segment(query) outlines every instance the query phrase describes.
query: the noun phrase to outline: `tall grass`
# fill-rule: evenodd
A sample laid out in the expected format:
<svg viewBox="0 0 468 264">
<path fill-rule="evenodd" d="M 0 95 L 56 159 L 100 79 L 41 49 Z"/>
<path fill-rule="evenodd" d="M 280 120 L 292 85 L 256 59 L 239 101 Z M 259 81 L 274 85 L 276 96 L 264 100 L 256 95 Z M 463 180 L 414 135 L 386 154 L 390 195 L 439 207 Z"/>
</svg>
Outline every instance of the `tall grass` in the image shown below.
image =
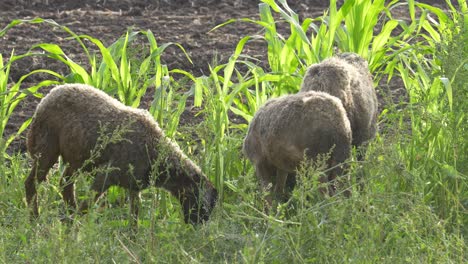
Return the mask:
<svg viewBox="0 0 468 264">
<path fill-rule="evenodd" d="M 265 69 L 258 66 L 255 60 L 243 54 L 244 48 L 255 35 L 242 38 L 227 63 L 211 65 L 208 76 L 194 76 L 179 69 L 168 69 L 161 61 L 160 55 L 169 44 L 159 46 L 151 32 L 129 32 L 107 48 L 99 40 L 85 35 L 78 36 L 63 28 L 80 46 L 85 38 L 98 47 L 99 53 L 94 55 L 84 46 L 89 65 L 85 66 L 73 61 L 54 43 L 36 45 L 31 51 L 38 48 L 46 51 L 45 55 L 63 62 L 71 73 L 66 76 L 53 75 L 60 80 L 94 84 L 119 98 L 123 102 L 136 108 L 145 94 L 154 89 L 153 101 L 148 109 L 170 137 L 177 139 L 182 147 L 214 182 L 222 198 L 209 223 L 195 228 L 181 223 L 178 203 L 164 193 L 157 190 L 144 191 L 138 235 L 127 229 L 125 201 L 112 193 L 107 199 L 109 209 L 92 209 L 87 216 L 79 217 L 70 225 L 61 224 L 58 217 L 63 210 L 58 184 L 59 170 L 51 171 L 50 182 L 39 187 L 42 210 L 41 217 L 35 222 L 28 222 L 28 210 L 23 200 L 23 179 L 29 172 L 26 158 L 21 154 L 9 157 L 9 164 L 0 169 L 0 257 L 2 262 L 183 262 L 276 263 L 281 262 L 304 263 L 350 262 L 361 263 L 465 263 L 468 259 L 466 240 L 468 223 L 467 156 L 466 120 L 467 106 L 467 6 L 462 0 L 456 9 L 447 1 L 450 12 L 411 0 L 407 1 L 410 23 L 393 19 L 390 10 L 401 2 L 349 0 L 337 10 L 336 1 L 330 1 L 330 8 L 322 17 L 301 19 L 284 1 L 264 1 L 259 7 L 259 20 L 242 20 L 260 25 L 264 31 L 269 67 Z M 342 196 L 324 197 L 318 194 L 316 180 L 320 174 L 320 164 L 306 163 L 299 169 L 298 184 L 289 203 L 279 205 L 277 212 L 269 214 L 263 210 L 263 193 L 259 192 L 252 166 L 242 156 L 241 147 L 248 123 L 257 110 L 269 98 L 297 91 L 306 67 L 333 55 L 336 50 L 357 52 L 369 60 L 376 82 L 385 74 L 402 79 L 409 97 L 403 109 L 387 105 L 380 117 L 386 127 L 369 146 L 365 160 L 349 172 L 349 178 L 363 177 L 365 184 L 348 199 Z M 179 120 L 191 95 L 201 123 L 193 126 L 179 126 Z M 8 94 L 26 95 L 31 92 L 10 89 L 7 79 L 11 59 L 1 68 L 0 79 Z M 145 38 L 140 58 L 133 55 L 128 47 Z M 0 97 L 3 106 L 14 99 Z M 1 34 L 22 21 L 13 21 Z M 284 32 L 283 25 L 289 30 L 286 37 L 278 32 Z M 40 18 L 26 23 L 45 23 Z M 382 29 L 375 34 L 374 25 L 380 25 Z M 174 75 L 184 76 L 178 80 Z"/>
<path fill-rule="evenodd" d="M 411 133 L 410 140 L 399 143 L 401 154 L 405 158 L 408 170 L 419 176 L 424 187 L 421 191 L 425 202 L 432 207 L 439 217 L 451 223 L 450 227 L 457 232 L 463 232 L 466 236 L 466 202 L 468 198 L 468 171 L 465 164 L 468 162 L 466 154 L 467 148 L 466 139 L 462 139 L 466 131 L 466 100 L 462 99 L 467 90 L 465 69 L 468 64 L 468 54 L 464 43 L 468 40 L 466 21 L 467 8 L 466 3 L 460 2 L 460 10 L 456 10 L 452 5 L 449 16 L 438 9 L 418 3 L 418 7 L 437 16 L 439 22 L 424 20 L 425 31 L 419 34 L 426 40 L 418 46 L 412 46 L 404 51 L 405 56 L 400 56 L 400 63 L 397 68 L 401 76 L 409 95 L 409 107 L 408 112 L 411 124 L 410 129 Z M 457 59 L 452 58 L 452 54 L 458 54 Z"/>
</svg>

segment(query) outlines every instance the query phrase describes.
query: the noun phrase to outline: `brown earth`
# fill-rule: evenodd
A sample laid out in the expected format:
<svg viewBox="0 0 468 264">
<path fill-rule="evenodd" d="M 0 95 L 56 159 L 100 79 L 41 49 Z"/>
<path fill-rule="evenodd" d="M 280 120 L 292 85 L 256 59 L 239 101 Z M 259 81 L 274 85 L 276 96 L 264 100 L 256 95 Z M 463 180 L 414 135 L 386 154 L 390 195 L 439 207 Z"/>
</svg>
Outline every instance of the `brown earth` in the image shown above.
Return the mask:
<svg viewBox="0 0 468 264">
<path fill-rule="evenodd" d="M 0 28 L 4 27 L 14 19 L 31 19 L 37 17 L 52 19 L 79 34 L 85 34 L 98 38 L 107 46 L 116 40 L 130 28 L 153 31 L 159 44 L 171 42 L 179 43 L 185 48 L 193 63 L 192 65 L 178 48 L 168 48 L 163 55 L 163 63 L 167 64 L 169 69 L 182 69 L 190 72 L 196 76 L 209 73 L 209 65 L 226 62 L 233 52 L 238 41 L 244 36 L 262 33 L 259 28 L 247 23 L 240 22 L 228 25 L 213 32 L 209 30 L 228 19 L 247 18 L 258 19 L 258 1 L 245 0 L 107 0 L 16 0 L 0 2 Z M 34 45 L 45 42 L 59 44 L 62 48 L 73 60 L 83 63 L 87 61 L 84 52 L 76 42 L 68 39 L 66 34 L 49 26 L 43 25 L 21 25 L 12 29 L 4 36 L 0 38 L 0 52 L 6 60 L 14 49 L 15 54 L 23 54 Z M 35 69 L 46 68 L 66 75 L 66 67 L 55 61 L 36 58 L 22 60 L 12 66 L 9 83 L 14 83 L 23 75 Z M 14 134 L 22 123 L 32 115 L 39 99 L 30 96 L 17 107 L 6 128 L 5 136 Z M 328 5 L 329 1 L 319 0 L 288 0 L 290 7 L 298 13 L 301 18 L 321 16 Z M 266 67 L 265 44 L 260 41 L 251 41 L 245 48 L 246 53 L 260 60 L 260 65 Z M 25 150 L 24 134 L 10 146 L 9 153 Z M 396 82 L 391 84 L 388 90 L 381 93 L 390 93 L 395 97 L 402 94 L 402 85 Z M 23 88 L 33 85 L 45 77 L 38 75 L 29 77 L 24 83 Z M 183 123 L 190 123 L 192 116 L 189 106 L 181 121 Z M 445 1 L 425 0 L 424 2 L 439 6 Z M 397 10 L 396 16 L 407 18 L 406 12 Z"/>
</svg>

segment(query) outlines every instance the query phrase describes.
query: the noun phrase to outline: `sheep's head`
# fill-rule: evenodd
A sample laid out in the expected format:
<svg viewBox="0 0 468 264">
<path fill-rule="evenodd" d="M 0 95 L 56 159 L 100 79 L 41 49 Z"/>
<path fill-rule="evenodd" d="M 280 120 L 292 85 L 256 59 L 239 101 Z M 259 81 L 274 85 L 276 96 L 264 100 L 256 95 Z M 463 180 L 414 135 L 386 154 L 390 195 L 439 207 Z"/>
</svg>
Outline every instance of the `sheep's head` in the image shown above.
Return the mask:
<svg viewBox="0 0 468 264">
<path fill-rule="evenodd" d="M 218 198 L 218 192 L 214 187 L 207 179 L 203 177 L 205 180 L 193 189 L 187 190 L 179 196 L 180 201 L 182 206 L 184 215 L 184 219 L 186 223 L 190 223 L 194 225 L 206 222 L 210 218 L 211 213 L 215 206 Z"/>
<path fill-rule="evenodd" d="M 343 92 L 343 87 L 348 87 L 350 84 L 350 80 L 347 69 L 345 63 L 338 61 L 334 60 L 330 60 L 322 63 L 311 65 L 306 72 L 301 87 L 300 92 L 316 91 L 320 91 L 329 93 L 340 98 L 342 98 L 339 93 Z"/>
<path fill-rule="evenodd" d="M 217 191 L 212 184 L 204 174 L 199 167 L 179 151 L 176 151 L 176 155 L 169 155 L 159 168 L 159 171 L 167 171 L 163 176 L 158 178 L 159 182 L 156 182 L 156 185 L 163 187 L 171 192 L 175 196 L 178 198 L 182 208 L 185 222 L 193 224 L 193 225 L 202 223 L 208 220 L 217 201 L 218 195 Z"/>
</svg>

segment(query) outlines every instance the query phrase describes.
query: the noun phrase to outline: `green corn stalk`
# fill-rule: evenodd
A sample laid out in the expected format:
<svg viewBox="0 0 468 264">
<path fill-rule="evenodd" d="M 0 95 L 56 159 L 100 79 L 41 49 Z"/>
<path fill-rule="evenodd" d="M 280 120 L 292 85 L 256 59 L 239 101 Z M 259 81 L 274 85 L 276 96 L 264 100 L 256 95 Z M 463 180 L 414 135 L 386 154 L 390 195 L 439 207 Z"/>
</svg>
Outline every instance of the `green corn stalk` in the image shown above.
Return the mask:
<svg viewBox="0 0 468 264">
<path fill-rule="evenodd" d="M 402 141 L 400 149 L 403 160 L 407 161 L 407 166 L 410 171 L 422 172 L 423 177 L 421 181 L 425 183 L 424 198 L 441 218 L 453 223 L 454 227 L 460 232 L 464 224 L 463 217 L 463 203 L 468 194 L 466 163 L 466 140 L 461 136 L 466 128 L 466 103 L 462 98 L 466 87 L 465 82 L 458 82 L 467 76 L 459 73 L 465 69 L 468 62 L 466 46 L 467 33 L 466 14 L 459 10 L 467 10 L 465 4 L 461 3 L 458 10 L 452 8 L 452 13 L 448 15 L 440 9 L 424 4 L 417 3 L 413 6 L 420 9 L 420 16 L 416 17 L 416 11 L 411 17 L 415 20 L 407 27 L 412 29 L 419 41 L 415 43 L 399 43 L 401 50 L 396 67 L 406 87 L 409 97 L 409 115 L 411 122 L 411 140 L 407 143 Z M 458 54 L 457 58 L 451 58 L 451 53 Z M 436 16 L 437 20 L 433 19 L 432 15 Z M 459 92 L 459 96 L 453 95 Z"/>
<path fill-rule="evenodd" d="M 237 147 L 231 143 L 233 139 L 232 134 L 240 126 L 231 126 L 228 113 L 230 109 L 236 109 L 233 104 L 241 105 L 237 98 L 241 93 L 245 92 L 247 87 L 256 83 L 251 81 L 248 85 L 244 85 L 243 77 L 236 69 L 236 64 L 240 62 L 238 61 L 245 44 L 251 38 L 248 36 L 242 39 L 237 46 L 235 51 L 226 64 L 219 65 L 214 68 L 210 67 L 210 75 L 196 78 L 193 92 L 195 95 L 195 106 L 200 106 L 203 101 L 196 99 L 202 97 L 205 101 L 205 107 L 203 111 L 206 117 L 206 122 L 213 134 L 213 140 L 208 144 L 207 149 L 208 157 L 205 157 L 205 166 L 210 173 L 208 173 L 218 190 L 221 201 L 224 194 L 224 183 L 229 177 L 233 177 L 238 174 L 238 157 L 234 154 L 239 152 Z M 240 109 L 238 113 L 243 112 Z"/>
<path fill-rule="evenodd" d="M 336 0 L 330 1 L 329 9 L 321 16 L 313 19 L 308 17 L 301 22 L 298 15 L 290 8 L 285 0 L 264 0 L 259 6 L 260 20 L 239 19 L 243 22 L 253 23 L 264 28 L 265 32 L 263 38 L 267 44 L 268 50 L 269 74 L 278 75 L 279 81 L 268 84 L 274 91 L 273 96 L 295 92 L 299 89 L 302 78 L 308 65 L 319 62 L 333 55 L 336 47 L 342 52 L 355 52 L 369 60 L 371 72 L 386 66 L 383 60 L 390 53 L 392 47 L 403 35 L 392 37 L 391 34 L 396 27 L 400 25 L 398 21 L 391 18 L 389 10 L 395 5 L 396 1 L 390 2 L 386 7 L 383 0 L 370 1 L 358 0 L 345 1 L 344 5 L 337 10 Z M 283 20 L 289 27 L 290 34 L 286 36 L 281 35 L 277 29 L 278 23 L 272 14 L 272 10 L 280 15 Z M 387 18 L 380 33 L 374 35 L 374 26 L 381 20 L 384 14 Z M 213 29 L 215 29 L 237 21 L 231 19 Z M 395 68 L 388 67 L 387 74 Z M 256 77 L 262 79 L 261 75 Z"/>
<path fill-rule="evenodd" d="M 189 61 L 191 61 L 183 47 L 178 44 L 168 43 L 158 46 L 155 38 L 151 31 L 147 31 L 146 34 L 150 44 L 151 54 L 142 64 L 145 68 L 151 66 L 150 62 L 153 61 L 153 68 L 154 76 L 151 80 L 155 88 L 154 98 L 149 111 L 162 128 L 164 128 L 167 136 L 173 138 L 176 132 L 180 120 L 180 116 L 185 109 L 186 101 L 188 97 L 192 93 L 182 93 L 173 89 L 171 74 L 179 74 L 184 76 L 195 82 L 195 77 L 188 72 L 178 69 L 169 70 L 166 65 L 161 64 L 161 55 L 166 48 L 171 45 L 175 45 L 181 49 L 186 55 Z M 173 108 L 176 103 L 177 107 Z"/>
<path fill-rule="evenodd" d="M 337 30 L 337 43 L 340 50 L 354 52 L 369 60 L 370 68 L 372 72 L 377 66 L 380 66 L 380 62 L 385 56 L 389 56 L 389 48 L 401 37 L 391 37 L 393 31 L 400 23 L 396 20 L 392 19 L 389 10 L 399 1 L 392 1 L 385 6 L 385 0 L 366 1 L 362 0 L 356 0 L 354 1 L 346 1 L 345 5 L 340 10 L 342 16 L 344 20 L 344 25 Z M 384 22 L 380 32 L 374 36 L 374 29 L 380 21 Z"/>
<path fill-rule="evenodd" d="M 31 20 L 14 20 L 0 32 L 0 36 L 4 34 L 11 28 L 17 25 L 25 23 L 35 24 L 40 23 L 44 23 L 62 30 L 70 35 L 70 38 L 78 42 L 87 56 L 90 68 L 89 73 L 85 67 L 75 62 L 69 57 L 64 52 L 59 45 L 51 43 L 43 43 L 33 46 L 30 50 L 39 49 L 45 51 L 44 56 L 57 60 L 65 64 L 68 68 L 70 73 L 64 78 L 67 83 L 82 83 L 90 85 L 103 90 L 112 95 L 116 94 L 120 101 L 127 105 L 134 107 L 138 107 L 142 97 L 146 92 L 148 87 L 155 82 L 157 88 L 161 79 L 161 71 L 156 71 L 154 77 L 152 71 L 155 67 L 152 64 L 161 64 L 160 57 L 166 48 L 172 45 L 179 47 L 182 52 L 186 55 L 188 60 L 191 61 L 185 50 L 180 44 L 174 43 L 168 43 L 158 46 L 154 36 L 151 31 L 136 31 L 128 32 L 111 45 L 107 47 L 98 39 L 88 35 L 77 35 L 67 27 L 59 24 L 52 20 L 38 18 Z M 129 54 L 133 41 L 142 35 L 146 36 L 149 44 L 149 55 L 143 58 L 133 58 L 134 54 Z M 84 44 L 84 40 L 87 40 L 95 45 L 99 50 L 99 56 L 90 53 L 89 48 Z M 178 72 L 187 75 L 191 75 L 179 69 Z"/>
<path fill-rule="evenodd" d="M 16 134 L 11 135 L 7 138 L 4 138 L 4 134 L 5 128 L 13 112 L 20 102 L 28 96 L 30 95 L 41 96 L 37 91 L 42 87 L 59 83 L 59 81 L 50 80 L 46 80 L 26 89 L 20 89 L 21 85 L 25 79 L 32 75 L 39 73 L 46 73 L 59 79 L 62 77 L 55 72 L 49 70 L 41 69 L 35 70 L 20 77 L 20 79 L 9 87 L 9 73 L 14 62 L 26 57 L 34 55 L 29 53 L 18 56 L 15 56 L 13 51 L 7 63 L 4 63 L 3 57 L 0 53 L 0 137 L 0 148 L 1 158 L 9 156 L 4 152 L 10 143 L 26 129 L 31 121 L 31 117 L 21 125 Z"/>
<path fill-rule="evenodd" d="M 141 62 L 139 73 L 144 72 L 151 71 L 154 76 L 147 81 L 153 84 L 155 90 L 153 100 L 149 110 L 154 118 L 165 132 L 167 137 L 174 138 L 180 121 L 180 117 L 185 109 L 187 99 L 190 93 L 182 93 L 173 89 L 171 73 L 184 75 L 194 81 L 196 79 L 189 73 L 179 69 L 175 69 L 170 72 L 166 65 L 161 64 L 161 55 L 166 48 L 171 45 L 177 45 L 186 55 L 188 60 L 191 61 L 184 49 L 180 44 L 168 43 L 158 46 L 156 39 L 151 31 L 143 32 L 146 36 L 150 45 L 150 55 Z M 169 208 L 174 207 L 170 202 L 170 196 L 167 192 L 159 191 L 155 194 L 159 201 L 158 212 L 163 217 L 168 216 Z M 141 99 L 143 93 L 138 95 Z"/>
<path fill-rule="evenodd" d="M 42 43 L 32 47 L 28 53 L 33 53 L 32 50 L 38 48 L 46 51 L 46 54 L 35 54 L 35 56 L 48 56 L 52 58 L 60 61 L 64 63 L 70 70 L 70 74 L 65 78 L 61 76 L 59 77 L 67 82 L 76 82 L 89 84 L 94 86 L 94 83 L 91 75 L 86 72 L 85 68 L 76 63 L 68 57 L 58 45 L 49 43 Z M 14 20 L 8 24 L 5 28 L 0 31 L 0 36 L 2 36 L 8 32 L 12 28 L 18 25 L 23 24 L 41 24 L 43 23 L 55 27 L 59 28 L 70 35 L 72 39 L 76 40 L 82 48 L 90 62 L 96 61 L 95 60 L 84 43 L 81 38 L 67 27 L 59 24 L 53 20 L 40 18 L 36 18 L 34 19 L 18 19 Z M 94 64 L 90 65 L 94 68 Z"/>
<path fill-rule="evenodd" d="M 184 48 L 179 43 L 168 43 L 158 46 L 155 37 L 149 29 L 148 31 L 132 32 L 128 33 L 113 44 L 109 48 L 105 48 L 97 39 L 89 39 L 98 46 L 103 56 L 103 61 L 99 67 L 97 76 L 110 76 L 116 85 L 119 99 L 126 104 L 134 107 L 138 107 L 142 97 L 146 92 L 148 87 L 152 84 L 156 87 L 161 87 L 163 77 L 170 77 L 167 75 L 162 75 L 166 66 L 162 65 L 160 58 L 167 47 L 175 45 L 186 55 L 187 59 L 191 62 Z M 129 58 L 127 53 L 131 42 L 140 35 L 145 35 L 149 44 L 149 55 L 144 58 L 139 58 L 136 63 Z M 180 73 L 191 76 L 187 72 L 176 69 L 174 70 Z M 116 63 L 120 59 L 120 64 Z M 158 122 L 162 120 L 157 118 Z M 86 38 L 90 38 L 88 35 Z M 101 86 L 106 87 L 106 85 Z"/>
</svg>

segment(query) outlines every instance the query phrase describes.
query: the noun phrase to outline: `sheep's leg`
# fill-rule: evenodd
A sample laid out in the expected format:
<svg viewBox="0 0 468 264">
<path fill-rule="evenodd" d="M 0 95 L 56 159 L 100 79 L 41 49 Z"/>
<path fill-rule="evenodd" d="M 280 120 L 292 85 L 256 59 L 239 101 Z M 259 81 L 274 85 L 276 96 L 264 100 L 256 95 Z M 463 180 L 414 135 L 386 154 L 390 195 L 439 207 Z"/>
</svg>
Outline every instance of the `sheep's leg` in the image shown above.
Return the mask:
<svg viewBox="0 0 468 264">
<path fill-rule="evenodd" d="M 291 195 L 295 187 L 297 179 L 296 178 L 296 172 L 290 172 L 288 174 L 285 186 L 285 192 L 288 196 L 292 196 Z"/>
<path fill-rule="evenodd" d="M 340 191 L 341 189 L 345 197 L 351 197 L 351 192 L 350 188 L 342 190 L 343 188 L 343 181 L 348 180 L 344 174 L 345 169 L 346 171 L 346 166 L 345 164 L 341 164 L 341 165 L 335 168 L 330 175 L 329 178 L 330 181 L 333 181 L 334 184 L 331 186 L 335 188 L 333 189 L 332 190 L 334 195 L 336 192 L 338 188 Z M 345 168 L 341 167 L 345 165 Z"/>
<path fill-rule="evenodd" d="M 79 209 L 78 212 L 82 214 L 86 214 L 88 212 L 90 204 L 89 205 L 88 201 L 83 201 L 81 204 Z M 92 202 L 91 204 L 93 205 L 97 203 L 103 195 L 104 192 L 96 192 Z"/>
<path fill-rule="evenodd" d="M 288 175 L 288 173 L 289 172 L 278 169 L 277 168 L 276 180 L 274 190 L 273 190 L 276 196 L 278 201 L 282 201 L 286 198 L 285 195 L 285 188 Z"/>
<path fill-rule="evenodd" d="M 328 181 L 328 194 L 331 196 L 335 195 L 336 189 L 337 189 L 336 182 L 337 175 L 335 170 L 334 170 L 330 173 L 329 173 L 327 181 Z"/>
<path fill-rule="evenodd" d="M 324 176 L 319 177 L 319 181 L 320 185 L 327 185 L 327 187 L 320 186 L 318 189 L 321 194 L 324 195 L 328 195 L 332 196 L 331 190 L 334 188 L 330 187 L 330 183 L 328 179 L 329 179 L 329 175 L 326 175 Z"/>
<path fill-rule="evenodd" d="M 358 148 L 357 150 L 356 159 L 359 162 L 365 161 L 364 160 L 365 153 L 362 152 L 365 150 L 361 149 Z"/>
<path fill-rule="evenodd" d="M 342 177 L 344 173 L 344 169 L 342 168 L 343 164 L 339 165 L 339 163 L 335 160 L 333 159 L 329 161 L 329 167 L 333 169 L 329 172 L 326 179 L 329 183 L 328 188 L 328 194 L 331 196 L 335 195 L 337 189 L 341 189 L 340 183 L 343 180 L 337 177 Z M 344 193 L 345 196 L 348 197 L 352 194 L 349 190 L 345 190 Z"/>
<path fill-rule="evenodd" d="M 26 200 L 29 206 L 32 207 L 31 216 L 37 218 L 39 214 L 38 211 L 38 204 L 37 197 L 36 182 L 35 184 L 36 178 L 38 184 L 46 180 L 47 175 L 50 169 L 56 161 L 59 155 L 44 155 L 35 159 L 33 165 L 32 169 L 24 184 L 25 184 Z"/>
<path fill-rule="evenodd" d="M 140 192 L 135 190 L 131 190 L 129 191 L 130 203 L 130 226 L 134 228 L 137 228 L 138 224 L 138 219 L 140 200 Z"/>
<path fill-rule="evenodd" d="M 364 161 L 364 159 L 367 147 L 367 142 L 363 144 L 358 148 L 357 149 L 357 156 L 356 158 L 358 162 L 358 170 L 356 181 L 358 183 L 357 187 L 359 191 L 363 191 L 365 186 L 364 182 L 363 171 L 363 167 L 360 163 Z"/>
<path fill-rule="evenodd" d="M 61 180 L 62 196 L 64 201 L 66 205 L 69 209 L 69 213 L 72 214 L 76 208 L 75 192 L 74 187 L 74 182 L 75 181 L 71 180 L 74 170 L 70 167 L 68 166 L 65 170 Z"/>
<path fill-rule="evenodd" d="M 337 164 L 335 160 L 332 158 L 328 160 L 328 168 L 331 169 L 327 174 L 320 177 L 319 181 L 322 185 L 326 185 L 326 189 L 325 187 L 319 187 L 319 191 L 324 195 L 327 194 L 332 197 L 335 193 L 336 187 L 336 181 L 335 183 L 338 168 L 332 168 Z"/>
<path fill-rule="evenodd" d="M 276 176 L 276 168 L 267 162 L 258 162 L 256 165 L 256 173 L 262 188 L 265 193 L 271 187 L 272 181 L 272 177 Z M 272 206 L 272 195 L 270 194 L 269 193 L 266 197 L 267 202 L 270 207 Z M 270 190 L 271 193 L 274 190 Z"/>
<path fill-rule="evenodd" d="M 95 192 L 95 196 L 94 196 L 92 204 L 96 204 L 98 201 L 108 189 L 110 186 L 106 180 L 104 180 L 108 177 L 107 173 L 105 174 L 100 174 L 96 175 L 96 176 L 93 183 L 91 187 L 91 190 Z M 83 214 L 87 213 L 88 209 L 89 209 L 89 205 L 87 201 L 83 201 L 80 207 L 79 212 Z"/>
</svg>

